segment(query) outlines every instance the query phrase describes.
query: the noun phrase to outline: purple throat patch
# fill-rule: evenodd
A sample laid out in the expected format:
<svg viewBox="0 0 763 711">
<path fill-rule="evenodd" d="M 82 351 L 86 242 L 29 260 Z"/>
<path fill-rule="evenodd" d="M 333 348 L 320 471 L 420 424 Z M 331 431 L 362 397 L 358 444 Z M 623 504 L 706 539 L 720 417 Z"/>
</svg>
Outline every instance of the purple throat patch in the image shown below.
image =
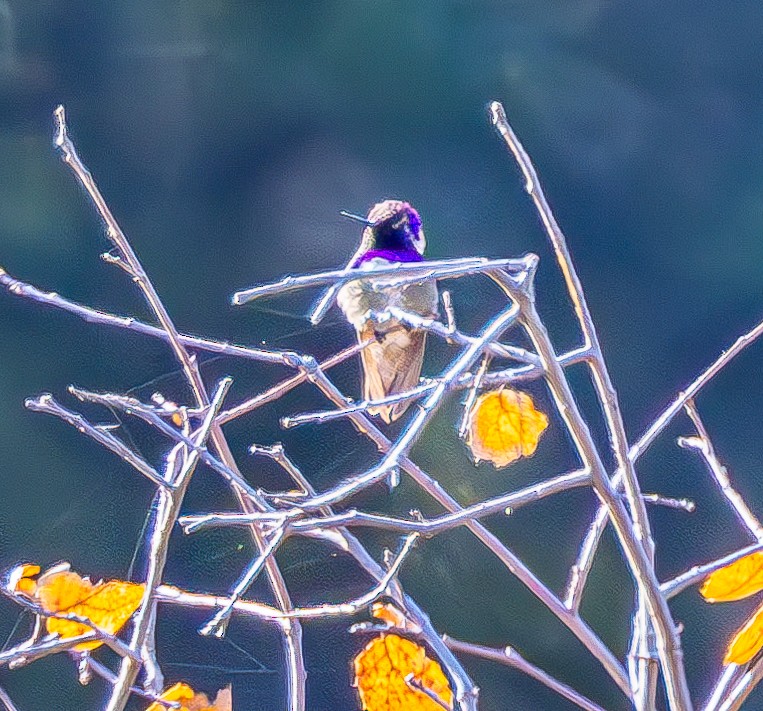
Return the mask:
<svg viewBox="0 0 763 711">
<path fill-rule="evenodd" d="M 423 257 L 418 251 L 413 248 L 410 248 L 401 250 L 373 249 L 366 252 L 362 255 L 352 264 L 352 268 L 357 268 L 369 261 L 376 258 L 380 258 L 392 262 L 410 263 L 424 261 Z"/>
</svg>

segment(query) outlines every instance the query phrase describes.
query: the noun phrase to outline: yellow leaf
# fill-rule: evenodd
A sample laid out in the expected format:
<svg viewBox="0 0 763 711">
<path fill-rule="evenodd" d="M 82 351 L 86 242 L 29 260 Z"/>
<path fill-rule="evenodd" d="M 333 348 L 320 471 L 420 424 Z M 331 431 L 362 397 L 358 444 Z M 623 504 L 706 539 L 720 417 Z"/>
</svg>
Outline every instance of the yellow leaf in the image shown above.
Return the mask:
<svg viewBox="0 0 763 711">
<path fill-rule="evenodd" d="M 406 682 L 406 677 L 411 676 L 415 683 L 433 692 L 448 708 L 452 708 L 453 696 L 447 678 L 436 661 L 428 658 L 424 648 L 409 640 L 394 634 L 383 634 L 370 642 L 354 659 L 355 675 L 354 684 L 358 689 L 363 709 L 367 711 L 442 711 L 442 707 L 423 692 Z"/>
<path fill-rule="evenodd" d="M 540 437 L 548 425 L 548 418 L 543 412 L 536 410 L 532 398 L 526 393 L 507 388 L 484 393 L 477 398 L 470 409 L 467 418 L 467 435 L 466 442 L 471 451 L 475 461 L 487 460 L 497 467 L 504 467 L 523 456 L 533 456 Z"/>
<path fill-rule="evenodd" d="M 745 664 L 751 660 L 763 646 L 763 606 L 756 611 L 756 612 L 737 633 L 731 642 L 724 658 L 724 664 Z"/>
<path fill-rule="evenodd" d="M 36 577 L 39 574 L 41 569 L 39 565 L 28 563 L 21 563 L 14 568 L 8 573 L 6 586 L 9 591 L 14 594 L 21 594 L 33 599 L 37 584 Z"/>
<path fill-rule="evenodd" d="M 143 596 L 144 585 L 117 580 L 95 583 L 70 570 L 68 562 L 53 567 L 34 580 L 34 576 L 40 567 L 27 564 L 17 567 L 19 576 L 15 583 L 15 592 L 23 594 L 39 604 L 46 612 L 63 614 L 72 613 L 93 622 L 92 626 L 76 621 L 50 617 L 46 619 L 46 628 L 49 633 L 56 633 L 63 638 L 75 637 L 91 631 L 94 627 L 111 634 L 117 634 L 139 606 Z M 78 651 L 92 650 L 102 645 L 102 641 L 80 643 L 74 649 Z"/>
<path fill-rule="evenodd" d="M 401 629 L 408 627 L 408 621 L 404 614 L 395 606 L 389 603 L 376 602 L 372 604 L 371 613 L 374 617 L 384 622 L 391 627 L 395 627 Z"/>
<path fill-rule="evenodd" d="M 713 602 L 739 600 L 763 590 L 763 552 L 758 551 L 748 555 L 710 574 L 699 591 L 708 601 Z"/>
<path fill-rule="evenodd" d="M 232 700 L 231 687 L 229 686 L 219 691 L 213 703 L 210 702 L 206 694 L 195 692 L 187 683 L 179 682 L 165 691 L 160 697 L 163 701 L 171 701 L 180 702 L 180 708 L 176 711 L 232 711 Z M 155 701 L 145 711 L 167 711 L 167 706 Z"/>
</svg>

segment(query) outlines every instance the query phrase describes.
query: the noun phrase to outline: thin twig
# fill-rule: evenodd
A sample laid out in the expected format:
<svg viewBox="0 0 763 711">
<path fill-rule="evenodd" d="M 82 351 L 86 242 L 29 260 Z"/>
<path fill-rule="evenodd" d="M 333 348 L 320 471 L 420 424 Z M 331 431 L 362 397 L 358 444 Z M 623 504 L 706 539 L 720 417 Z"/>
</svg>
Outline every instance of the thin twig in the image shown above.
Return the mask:
<svg viewBox="0 0 763 711">
<path fill-rule="evenodd" d="M 398 466 L 400 458 L 407 454 L 417 435 L 441 405 L 444 397 L 458 377 L 467 369 L 482 352 L 485 344 L 499 335 L 515 320 L 519 311 L 513 303 L 487 325 L 478 339 L 463 351 L 454 361 L 438 381 L 437 385 L 420 407 L 390 450 L 385 453 L 381 462 L 370 470 L 354 477 L 324 493 L 301 502 L 302 509 L 314 509 L 342 501 L 384 478 L 390 470 Z"/>
<path fill-rule="evenodd" d="M 91 424 L 80 414 L 67 409 L 58 403 L 50 393 L 44 393 L 35 398 L 30 398 L 25 401 L 25 406 L 31 411 L 54 415 L 76 428 L 80 432 L 90 437 L 110 451 L 116 454 L 159 488 L 171 488 L 171 484 L 162 478 L 152 466 L 120 440 L 105 429 Z"/>
<path fill-rule="evenodd" d="M 361 278 L 373 280 L 380 276 L 398 276 L 396 280 L 381 280 L 378 288 L 392 288 L 411 283 L 416 283 L 430 279 L 443 279 L 470 276 L 481 271 L 489 271 L 502 268 L 520 272 L 527 268 L 523 259 L 505 259 L 491 260 L 483 258 L 468 258 L 463 259 L 423 261 L 414 263 L 403 263 L 390 267 L 374 268 L 372 273 L 361 269 L 345 269 L 300 276 L 288 276 L 277 282 L 261 285 L 236 292 L 231 299 L 232 305 L 242 305 L 263 296 L 276 294 L 280 295 L 296 289 L 327 285 L 337 286 Z"/>
<path fill-rule="evenodd" d="M 298 607 L 286 612 L 281 611 L 271 606 L 259 602 L 237 599 L 232 606 L 232 610 L 265 620 L 279 621 L 299 619 L 339 617 L 353 615 L 385 595 L 419 534 L 411 534 L 405 540 L 385 574 L 368 592 L 350 601 L 334 604 L 327 603 L 308 607 Z M 173 603 L 186 607 L 221 609 L 226 608 L 231 600 L 227 597 L 195 593 L 182 590 L 173 586 L 163 585 L 156 590 L 156 599 L 161 602 Z"/>
<path fill-rule="evenodd" d="M 306 424 L 322 424 L 347 417 L 353 413 L 366 412 L 374 407 L 417 399 L 431 392 L 437 387 L 439 379 L 432 379 L 408 391 L 373 400 L 365 400 L 332 410 L 324 410 L 282 417 L 280 421 L 282 426 L 287 429 Z M 540 366 L 532 365 L 525 365 L 498 371 L 486 373 L 482 376 L 481 383 L 486 388 L 493 388 L 519 381 L 525 381 L 542 377 L 544 372 Z M 588 356 L 587 351 L 576 349 L 558 357 L 558 362 L 565 367 L 584 361 Z M 453 383 L 453 389 L 473 389 L 477 374 L 465 373 Z"/>
<path fill-rule="evenodd" d="M 609 374 L 592 317 L 564 235 L 550 208 L 531 160 L 511 128 L 502 105 L 493 101 L 490 106 L 492 122 L 504 139 L 522 171 L 526 182 L 525 186 L 535 205 L 553 248 L 584 338 L 584 345 L 592 353 L 587 362 L 605 419 L 613 453 L 620 469 L 637 545 L 642 545 L 653 567 L 654 548 L 649 521 L 632 460 L 628 456 L 628 445 L 616 391 Z M 681 700 L 690 704 L 687 688 L 667 689 L 673 706 Z M 666 682 L 669 688 L 674 680 L 680 684 L 683 673 L 675 660 L 675 666 L 671 673 L 666 671 Z M 654 697 L 637 701 L 638 711 L 648 711 L 654 703 Z M 642 637 L 643 647 L 650 630 L 645 628 L 633 631 Z M 647 615 L 643 614 L 638 617 L 648 627 Z M 653 600 L 648 603 L 654 614 Z M 653 675 L 657 672 L 652 668 L 649 673 Z M 645 594 L 642 586 L 639 594 Z M 646 604 L 642 599 L 639 606 Z M 680 642 L 675 636 L 674 643 Z"/>
<path fill-rule="evenodd" d="M 563 370 L 559 364 L 547 332 L 536 310 L 532 291 L 517 289 L 511 279 L 500 279 L 501 274 L 493 276 L 520 308 L 523 325 L 546 369 L 546 380 L 556 403 L 558 412 L 565 423 L 585 466 L 590 468 L 593 488 L 606 506 L 633 577 L 648 609 L 651 622 L 654 626 L 669 702 L 675 711 L 689 711 L 692 707 L 687 684 L 679 635 L 666 600 L 661 593 L 650 553 L 643 545 L 632 525 L 632 520 L 609 479 L 589 429 L 580 412 Z M 644 506 L 639 493 L 639 506 Z"/>
<path fill-rule="evenodd" d="M 178 521 L 186 533 L 194 532 L 209 527 L 240 526 L 258 522 L 279 526 L 289 521 L 289 527 L 293 532 L 310 531 L 326 528 L 363 527 L 376 528 L 403 533 L 417 532 L 429 537 L 503 511 L 510 513 L 521 507 L 559 493 L 590 484 L 590 475 L 585 471 L 577 471 L 548 479 L 518 491 L 492 498 L 448 514 L 429 519 L 418 517 L 414 519 L 404 519 L 383 515 L 368 513 L 354 509 L 335 514 L 299 519 L 302 511 L 298 506 L 292 511 L 256 514 L 224 513 L 181 516 Z"/>
<path fill-rule="evenodd" d="M 712 442 L 693 400 L 689 399 L 684 406 L 687 413 L 695 426 L 698 437 L 683 437 L 678 440 L 680 446 L 697 451 L 703 458 L 714 480 L 740 521 L 756 540 L 763 541 L 763 526 L 741 496 L 732 485 L 727 469 L 719 460 Z"/>
<path fill-rule="evenodd" d="M 763 320 L 750 330 L 738 338 L 685 389 L 678 394 L 631 447 L 627 456 L 635 463 L 639 458 L 682 410 L 687 402 L 692 399 L 732 360 L 750 345 L 763 335 Z M 600 506 L 588 528 L 575 564 L 571 571 L 565 596 L 565 604 L 571 609 L 578 609 L 587 578 L 591 568 L 598 544 L 608 520 L 605 506 Z M 612 479 L 613 485 L 619 488 L 622 474 L 618 469 Z"/>
<path fill-rule="evenodd" d="M 66 311 L 75 315 L 87 322 L 106 326 L 122 328 L 132 332 L 169 342 L 170 337 L 165 330 L 142 322 L 132 317 L 119 316 L 82 305 L 64 298 L 54 292 L 45 292 L 32 285 L 11 276 L 0 266 L 0 284 L 10 294 L 29 299 L 43 305 Z M 289 365 L 295 353 L 289 351 L 272 351 L 178 333 L 178 339 L 183 346 L 222 355 L 247 359 L 274 364 Z"/>
<path fill-rule="evenodd" d="M 661 584 L 661 590 L 668 599 L 673 597 L 694 584 L 703 580 L 711 573 L 753 553 L 763 550 L 763 542 L 759 542 L 738 550 L 723 557 L 703 565 L 697 565 L 672 579 Z"/>
<path fill-rule="evenodd" d="M 91 175 L 80 159 L 74 145 L 68 136 L 64 108 L 60 105 L 54 113 L 57 126 L 55 143 L 61 151 L 63 161 L 71 167 L 76 177 L 88 194 L 107 227 L 107 236 L 115 247 L 128 270 L 163 329 L 167 333 L 170 346 L 185 375 L 198 407 L 210 406 L 210 401 L 196 359 L 191 357 L 181 342 L 176 328 L 130 244 L 112 214 Z M 296 621 L 283 623 L 283 641 L 287 659 L 289 711 L 304 711 L 306 698 L 305 685 L 306 676 L 302 646 L 301 626 Z M 129 693 L 126 688 L 131 684 L 137 669 L 123 665 L 120 671 L 119 685 L 115 687 L 105 711 L 122 711 Z M 267 565 L 268 578 L 279 605 L 284 611 L 292 607 L 289 594 L 279 568 L 273 559 L 269 557 Z M 229 468 L 235 469 L 235 461 L 220 427 L 213 421 L 210 437 L 220 457 Z M 253 503 L 236 490 L 233 491 L 243 509 L 249 511 L 253 510 Z M 251 528 L 251 535 L 256 546 L 262 550 L 263 544 L 259 532 Z"/>
<path fill-rule="evenodd" d="M 596 634 L 577 614 L 569 611 L 562 603 L 512 551 L 477 520 L 469 520 L 465 525 L 470 532 L 497 557 L 500 562 L 528 588 L 564 625 L 568 627 L 599 662 L 623 692 L 630 698 L 630 689 L 627 676 L 617 659 Z M 447 510 L 452 513 L 458 513 L 462 508 L 459 504 L 441 485 L 406 456 L 401 458 L 400 465 L 422 489 Z M 364 412 L 357 412 L 350 415 L 350 420 L 359 432 L 364 434 L 382 451 L 386 452 L 394 445 Z M 310 378 L 331 402 L 340 407 L 347 407 L 346 399 L 317 366 L 310 374 Z"/>
<path fill-rule="evenodd" d="M 396 320 L 416 330 L 422 330 L 437 336 L 454 345 L 469 346 L 479 339 L 467 335 L 457 330 L 449 328 L 436 319 L 430 318 L 425 318 L 393 306 L 389 306 L 386 312 Z M 516 360 L 522 363 L 538 366 L 539 360 L 536 355 L 516 346 L 502 344 L 493 340 L 486 345 L 485 352 L 497 357 Z"/>
<path fill-rule="evenodd" d="M 730 700 L 730 696 L 737 687 L 738 683 L 743 679 L 746 671 L 744 667 L 733 664 L 729 664 L 723 670 L 720 677 L 704 707 L 704 711 L 719 711 L 722 707 L 725 711 L 729 711 L 726 702 Z"/>
<path fill-rule="evenodd" d="M 218 426 L 224 424 L 253 411 L 278 399 L 300 385 L 309 381 L 313 365 L 323 370 L 327 370 L 349 359 L 376 341 L 372 338 L 344 349 L 332 356 L 319 363 L 315 361 L 309 356 L 301 356 L 294 360 L 299 372 L 281 381 L 267 390 L 241 403 L 221 412 L 217 419 Z"/>
<path fill-rule="evenodd" d="M 148 553 L 149 557 L 143 598 L 134 618 L 134 626 L 129 646 L 133 652 L 140 652 L 152 630 L 156 603 L 155 592 L 160 584 L 168 553 L 170 535 L 177 519 L 192 474 L 199 460 L 198 452 L 192 451 L 187 453 L 181 469 L 172 477 L 173 489 L 169 491 L 163 489 L 159 491 L 154 526 L 149 539 Z M 117 681 L 114 686 L 106 709 L 122 709 L 127 700 L 140 668 L 140 663 L 133 658 L 124 657 L 121 663 Z M 209 437 L 215 416 L 232 382 L 231 379 L 223 379 L 218 386 L 213 398 L 206 418 L 196 437 L 196 443 L 201 444 Z"/>
<path fill-rule="evenodd" d="M 500 649 L 495 649 L 481 645 L 456 640 L 448 636 L 444 636 L 445 641 L 449 648 L 459 654 L 465 654 L 496 662 L 512 667 L 533 678 L 586 711 L 605 711 L 602 707 L 527 660 L 514 648 L 510 646 Z"/>
<path fill-rule="evenodd" d="M 230 595 L 227 604 L 220 609 L 214 616 L 201 627 L 200 632 L 203 636 L 213 635 L 219 638 L 223 637 L 235 603 L 249 588 L 270 557 L 274 554 L 280 544 L 284 539 L 287 531 L 285 525 L 276 529 L 270 536 L 265 547 L 241 576 Z"/>
<path fill-rule="evenodd" d="M 118 410 L 134 416 L 151 425 L 157 430 L 168 437 L 176 443 L 182 444 L 190 450 L 196 451 L 204 463 L 220 474 L 237 489 L 254 500 L 258 499 L 259 493 L 243 478 L 239 472 L 230 468 L 209 452 L 206 446 L 200 446 L 195 443 L 192 437 L 186 436 L 181 430 L 167 423 L 154 407 L 147 405 L 132 397 L 110 393 L 97 393 L 73 386 L 69 386 L 68 390 L 74 396 L 83 401 L 94 403 Z"/>
<path fill-rule="evenodd" d="M 0 687 L 0 703 L 2 703 L 7 711 L 18 711 L 18 709 L 7 692 L 3 687 Z"/>
</svg>

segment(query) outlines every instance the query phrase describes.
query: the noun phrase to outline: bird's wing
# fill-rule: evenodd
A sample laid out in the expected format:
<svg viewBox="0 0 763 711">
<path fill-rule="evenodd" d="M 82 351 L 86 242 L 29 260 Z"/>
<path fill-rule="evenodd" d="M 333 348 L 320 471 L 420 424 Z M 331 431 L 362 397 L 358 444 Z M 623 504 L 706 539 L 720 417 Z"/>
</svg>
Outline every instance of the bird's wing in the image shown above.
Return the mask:
<svg viewBox="0 0 763 711">
<path fill-rule="evenodd" d="M 385 332 L 380 338 L 361 351 L 363 370 L 363 392 L 365 400 L 376 400 L 413 389 L 418 385 L 422 366 L 426 339 L 426 331 L 412 331 L 400 327 Z M 387 424 L 397 419 L 409 408 L 410 400 L 397 403 L 369 408 L 368 412 L 373 415 L 378 414 Z M 373 325 L 369 323 L 358 332 L 358 337 L 361 342 L 375 335 Z"/>
</svg>

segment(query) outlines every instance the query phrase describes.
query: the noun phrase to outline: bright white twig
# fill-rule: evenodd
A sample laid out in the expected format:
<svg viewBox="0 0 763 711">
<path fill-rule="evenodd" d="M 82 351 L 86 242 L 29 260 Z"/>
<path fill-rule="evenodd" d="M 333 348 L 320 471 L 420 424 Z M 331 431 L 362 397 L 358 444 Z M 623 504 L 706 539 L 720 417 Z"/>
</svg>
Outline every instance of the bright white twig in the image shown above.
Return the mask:
<svg viewBox="0 0 763 711">
<path fill-rule="evenodd" d="M 279 545 L 284 539 L 286 532 L 286 527 L 279 527 L 271 534 L 264 548 L 241 577 L 231 593 L 227 604 L 220 609 L 212 618 L 203 625 L 199 631 L 204 636 L 213 635 L 219 638 L 224 636 L 235 603 L 248 589 L 264 566 L 270 556 L 274 554 Z"/>
<path fill-rule="evenodd" d="M 69 386 L 68 390 L 74 396 L 83 401 L 95 403 L 124 412 L 134 416 L 153 426 L 157 430 L 177 443 L 181 443 L 189 449 L 197 452 L 203 462 L 220 474 L 236 488 L 254 500 L 258 499 L 259 493 L 249 485 L 239 472 L 230 468 L 211 454 L 205 446 L 198 446 L 191 437 L 184 435 L 182 431 L 166 422 L 154 407 L 145 404 L 134 398 L 110 393 L 97 393 L 73 386 Z"/>
<path fill-rule="evenodd" d="M 177 430 L 164 422 L 153 409 L 131 398 L 109 394 L 98 394 L 72 388 L 73 394 L 87 400 L 118 408 L 142 418 L 178 441 L 183 442 L 189 449 L 198 451 L 203 461 L 235 482 L 240 475 L 229 470 L 202 447 L 197 446 Z M 439 639 L 430 624 L 412 600 L 401 593 L 398 601 L 425 632 L 428 639 L 450 671 L 455 681 L 459 699 L 465 710 L 471 709 L 475 699 L 471 682 L 460 667 L 439 644 Z M 336 546 L 353 556 L 372 577 L 381 580 L 385 573 L 365 550 L 354 536 L 343 530 L 323 532 L 316 528 L 313 534 L 329 539 Z M 309 495 L 314 495 L 315 491 L 309 481 L 303 476 L 286 455 L 281 445 L 270 447 L 250 447 L 252 453 L 265 454 L 281 464 Z M 268 514 L 245 514 L 239 514 L 254 519 Z M 338 354 L 327 362 L 329 366 L 335 363 L 342 354 Z M 249 487 L 250 492 L 258 500 L 260 495 Z M 274 514 L 282 523 L 286 519 L 278 514 Z M 185 527 L 186 533 L 192 532 L 193 527 Z"/>
<path fill-rule="evenodd" d="M 486 352 L 483 356 L 482 361 L 476 373 L 472 384 L 468 391 L 467 396 L 462 407 L 462 413 L 458 428 L 458 432 L 459 438 L 463 439 L 466 437 L 470 419 L 470 413 L 478 394 L 478 390 L 484 378 L 484 376 L 490 363 L 490 357 Z"/>
<path fill-rule="evenodd" d="M 2 703 L 7 711 L 18 711 L 18 710 L 11 698 L 7 692 L 3 687 L 0 687 L 0 703 Z"/>
<path fill-rule="evenodd" d="M 347 417 L 354 413 L 367 412 L 369 408 L 417 399 L 433 391 L 438 386 L 438 380 L 432 379 L 408 391 L 373 400 L 364 400 L 332 410 L 324 410 L 282 417 L 280 423 L 286 429 L 306 424 L 322 424 Z M 481 382 L 487 388 L 493 388 L 519 381 L 524 381 L 542 377 L 543 371 L 540 366 L 526 365 L 483 374 Z M 587 351 L 576 349 L 558 357 L 558 362 L 565 367 L 587 359 Z M 464 373 L 454 382 L 453 389 L 462 389 L 473 388 L 477 376 L 470 373 Z"/>
<path fill-rule="evenodd" d="M 353 509 L 339 513 L 312 518 L 298 518 L 301 510 L 298 506 L 293 513 L 280 511 L 269 514 L 244 514 L 240 513 L 187 515 L 179 517 L 179 523 L 187 533 L 209 527 L 238 526 L 254 523 L 270 523 L 283 526 L 288 520 L 290 529 L 295 532 L 329 528 L 357 526 L 383 529 L 400 532 L 416 532 L 430 536 L 502 511 L 509 512 L 552 495 L 590 484 L 590 475 L 585 471 L 578 471 L 545 480 L 521 490 L 483 501 L 455 512 L 429 519 L 418 517 L 414 519 L 404 519 L 364 512 Z"/>
<path fill-rule="evenodd" d="M 763 335 L 763 320 L 741 336 L 728 348 L 685 389 L 679 393 L 629 450 L 628 456 L 634 463 L 638 459 L 681 411 L 686 403 L 693 398 L 734 358 Z M 608 520 L 605 507 L 599 506 L 580 548 L 577 560 L 571 571 L 564 602 L 570 609 L 578 609 L 587 578 L 591 568 L 598 544 Z M 622 475 L 619 469 L 612 478 L 614 487 L 621 487 Z"/>
<path fill-rule="evenodd" d="M 148 564 L 143 598 L 134 618 L 134 626 L 129 646 L 134 653 L 140 653 L 152 631 L 155 615 L 155 591 L 160 584 L 167 557 L 170 537 L 180 511 L 184 496 L 199 457 L 196 451 L 186 453 L 181 469 L 175 474 L 168 471 L 173 487 L 171 491 L 163 489 L 159 490 L 155 521 L 149 541 Z M 140 662 L 131 657 L 124 657 L 121 663 L 117 681 L 114 685 L 107 709 L 122 708 L 127 700 L 140 668 Z M 205 419 L 195 438 L 195 444 L 200 445 L 209 437 L 216 413 L 219 409 L 232 381 L 224 378 L 218 386 Z"/>
<path fill-rule="evenodd" d="M 419 316 L 390 305 L 386 312 L 398 321 L 409 326 L 414 329 L 426 331 L 435 335 L 450 343 L 463 346 L 468 346 L 474 343 L 477 339 L 447 327 L 438 320 Z M 526 364 L 538 366 L 540 361 L 535 355 L 524 349 L 511 345 L 505 345 L 495 341 L 487 343 L 484 351 L 500 358 L 514 359 Z"/>
<path fill-rule="evenodd" d="M 90 656 L 84 656 L 81 661 L 91 671 L 111 684 L 115 683 L 117 678 L 115 674 L 107 667 Z M 129 690 L 133 694 L 170 709 L 175 709 L 180 708 L 180 704 L 177 702 L 168 701 L 161 699 L 159 694 L 134 686 Z"/>
<path fill-rule="evenodd" d="M 728 703 L 733 690 L 738 688 L 738 684 L 745 676 L 745 668 L 734 664 L 730 664 L 725 667 L 704 708 L 704 711 L 729 711 Z"/>
<path fill-rule="evenodd" d="M 429 698 L 433 703 L 446 711 L 452 711 L 450 705 L 445 703 L 435 692 L 428 688 L 411 672 L 404 677 L 404 681 L 409 688 L 423 694 Z"/>
<path fill-rule="evenodd" d="M 684 498 L 677 498 L 667 497 L 653 493 L 642 493 L 642 497 L 645 502 L 669 508 L 678 509 L 683 510 L 690 513 L 695 511 L 696 505 L 694 501 Z"/>
<path fill-rule="evenodd" d="M 586 711 L 605 711 L 602 707 L 525 659 L 515 648 L 508 646 L 500 650 L 475 644 L 460 641 L 444 635 L 445 643 L 455 652 L 461 654 L 466 654 L 493 661 L 512 667 L 538 681 Z"/>
<path fill-rule="evenodd" d="M 741 496 L 732 485 L 727 469 L 720 461 L 717 456 L 713 444 L 696 407 L 693 400 L 688 400 L 685 405 L 686 411 L 695 426 L 698 437 L 685 437 L 679 438 L 678 442 L 681 447 L 697 450 L 703 458 L 714 480 L 736 515 L 748 531 L 759 541 L 763 541 L 763 527 L 755 515 Z"/>
<path fill-rule="evenodd" d="M 598 661 L 627 697 L 631 696 L 627 675 L 617 659 L 597 635 L 577 613 L 570 612 L 550 589 L 499 539 L 479 521 L 469 520 L 465 525 L 470 532 L 567 627 L 568 627 Z M 456 513 L 463 509 L 458 502 L 433 478 L 406 456 L 401 458 L 400 465 L 420 487 L 449 512 Z M 388 451 L 394 445 L 363 411 L 350 414 L 350 420 L 358 431 L 364 434 L 382 451 Z M 312 380 L 328 399 L 339 407 L 347 407 L 347 399 L 317 367 L 311 374 Z"/>
<path fill-rule="evenodd" d="M 90 437 L 110 451 L 116 454 L 160 488 L 171 488 L 171 484 L 162 478 L 152 466 L 115 436 L 104 429 L 91 424 L 81 415 L 65 408 L 56 401 L 51 394 L 46 393 L 34 398 L 30 398 L 25 401 L 25 405 L 30 411 L 55 415 L 74 427 L 80 432 Z"/>
<path fill-rule="evenodd" d="M 0 666 L 7 665 L 11 668 L 16 668 L 53 654 L 70 650 L 84 642 L 91 642 L 99 638 L 99 632 L 94 630 L 74 637 L 63 638 L 47 636 L 40 641 L 30 646 L 25 643 L 0 652 Z"/>
<path fill-rule="evenodd" d="M 527 268 L 523 259 L 505 259 L 491 260 L 483 258 L 467 258 L 465 259 L 439 260 L 400 264 L 395 266 L 367 271 L 356 269 L 346 269 L 330 271 L 311 275 L 289 276 L 277 282 L 258 286 L 236 292 L 231 300 L 234 305 L 242 305 L 257 298 L 268 295 L 285 293 L 292 290 L 329 284 L 339 286 L 344 283 L 361 278 L 369 279 L 387 275 L 399 276 L 400 280 L 384 280 L 379 283 L 380 288 L 389 288 L 430 279 L 456 278 L 481 272 L 504 268 L 519 272 Z"/>
<path fill-rule="evenodd" d="M 129 273 L 165 332 L 172 351 L 181 366 L 198 407 L 210 406 L 210 400 L 195 358 L 191 357 L 180 340 L 180 335 L 137 256 L 106 203 L 91 174 L 82 162 L 68 134 L 64 108 L 60 106 L 53 112 L 57 127 L 55 141 L 64 162 L 69 165 L 77 179 L 88 194 L 107 227 L 107 236 L 118 252 L 117 256 L 122 262 L 121 266 Z M 296 622 L 283 624 L 283 643 L 287 660 L 289 711 L 304 711 L 306 701 L 305 682 L 306 678 L 300 624 Z M 104 711 L 122 711 L 129 695 L 129 687 L 134 681 L 138 669 L 122 663 L 118 681 Z M 268 580 L 280 607 L 286 611 L 291 607 L 290 597 L 280 570 L 272 557 L 267 562 Z M 220 457 L 229 468 L 236 469 L 235 461 L 218 423 L 212 422 L 210 438 Z M 253 503 L 235 489 L 234 494 L 244 510 L 253 511 Z M 263 545 L 258 531 L 252 529 L 251 534 L 256 546 L 261 549 Z M 152 631 L 150 620 L 143 634 Z"/>
<path fill-rule="evenodd" d="M 318 325 L 333 304 L 340 287 L 340 284 L 332 284 L 317 301 L 309 316 L 309 320 L 314 325 Z M 362 254 L 365 246 L 361 243 L 345 266 L 345 270 L 349 270 L 355 262 Z"/>
<path fill-rule="evenodd" d="M 312 373 L 315 368 L 327 370 L 349 359 L 375 341 L 372 337 L 362 343 L 354 344 L 319 363 L 310 357 L 302 356 L 294 360 L 299 372 L 282 381 L 265 391 L 239 404 L 221 412 L 217 419 L 218 426 L 224 424 L 251 412 L 260 407 L 273 402 L 300 385 L 309 381 Z"/>
<path fill-rule="evenodd" d="M 309 481 L 287 455 L 281 442 L 271 446 L 251 445 L 248 452 L 253 455 L 260 455 L 271 459 L 281 466 L 281 467 L 300 488 L 301 492 L 306 495 L 309 495 L 312 488 Z"/>
<path fill-rule="evenodd" d="M 517 289 L 513 282 L 500 274 L 492 276 L 520 308 L 523 325 L 546 369 L 546 380 L 559 412 L 585 466 L 590 468 L 593 488 L 606 507 L 640 595 L 648 609 L 650 621 L 654 628 L 668 697 L 672 710 L 689 711 L 692 707 L 686 679 L 680 638 L 666 599 L 661 594 L 649 549 L 639 537 L 628 513 L 609 479 L 589 429 L 579 410 L 563 369 L 559 364 L 548 334 L 536 310 L 532 290 Z M 645 505 L 637 488 L 639 508 Z"/>
<path fill-rule="evenodd" d="M 369 592 L 351 601 L 335 604 L 322 604 L 310 607 L 297 608 L 284 612 L 262 603 L 238 599 L 231 605 L 234 611 L 263 619 L 277 622 L 292 619 L 324 618 L 353 615 L 385 595 L 417 538 L 419 534 L 411 534 L 406 539 L 386 572 Z M 167 602 L 189 607 L 212 608 L 225 608 L 230 600 L 226 597 L 187 592 L 169 585 L 161 585 L 156 592 L 156 599 L 160 602 Z"/>
<path fill-rule="evenodd" d="M 738 711 L 742 705 L 763 678 L 763 661 L 759 659 L 748 668 L 731 664 L 726 667 L 704 711 Z"/>
<path fill-rule="evenodd" d="M 88 307 L 68 300 L 53 292 L 45 292 L 32 285 L 12 277 L 0 266 L 0 285 L 13 295 L 29 299 L 41 304 L 70 312 L 87 322 L 113 327 L 123 328 L 132 332 L 170 342 L 170 337 L 165 330 L 142 322 L 132 317 L 119 316 Z M 183 346 L 217 354 L 276 364 L 289 365 L 294 355 L 291 351 L 273 351 L 233 344 L 179 333 L 177 337 Z"/>
<path fill-rule="evenodd" d="M 692 585 L 703 580 L 711 573 L 732 563 L 752 553 L 763 550 L 763 542 L 758 542 L 749 546 L 745 547 L 707 564 L 694 566 L 678 576 L 660 585 L 661 589 L 664 595 L 669 598 L 673 597 Z"/>
<path fill-rule="evenodd" d="M 564 235 L 551 210 L 531 160 L 509 124 L 503 107 L 498 101 L 490 104 L 491 119 L 523 172 L 526 190 L 533 200 L 557 259 L 584 338 L 584 345 L 592 354 L 587 361 L 601 408 L 603 412 L 613 452 L 622 475 L 636 545 L 642 546 L 653 569 L 654 546 L 649 521 L 633 463 L 629 458 L 629 449 L 617 394 L 609 374 L 592 317 Z M 680 655 L 680 640 L 674 632 L 664 625 L 662 632 L 671 634 L 670 647 L 675 646 L 673 668 L 664 670 L 669 701 L 673 707 L 680 703 L 691 705 Z M 649 635 L 647 615 L 642 614 L 637 617 L 646 626 L 633 632 L 645 640 Z M 654 697 L 636 701 L 639 711 L 649 711 L 654 704 Z M 639 673 L 656 676 L 656 667 L 646 664 Z M 659 602 L 654 594 L 649 602 L 652 621 L 658 610 L 653 606 Z M 657 580 L 652 569 L 650 587 L 654 593 Z M 641 688 L 654 687 L 653 683 L 642 680 L 639 684 Z M 662 604 L 662 615 L 670 617 L 667 606 Z M 646 588 L 641 584 L 639 595 L 646 595 Z M 639 607 L 648 603 L 639 599 Z M 594 467 L 594 483 L 596 487 L 596 471 Z"/>
</svg>

